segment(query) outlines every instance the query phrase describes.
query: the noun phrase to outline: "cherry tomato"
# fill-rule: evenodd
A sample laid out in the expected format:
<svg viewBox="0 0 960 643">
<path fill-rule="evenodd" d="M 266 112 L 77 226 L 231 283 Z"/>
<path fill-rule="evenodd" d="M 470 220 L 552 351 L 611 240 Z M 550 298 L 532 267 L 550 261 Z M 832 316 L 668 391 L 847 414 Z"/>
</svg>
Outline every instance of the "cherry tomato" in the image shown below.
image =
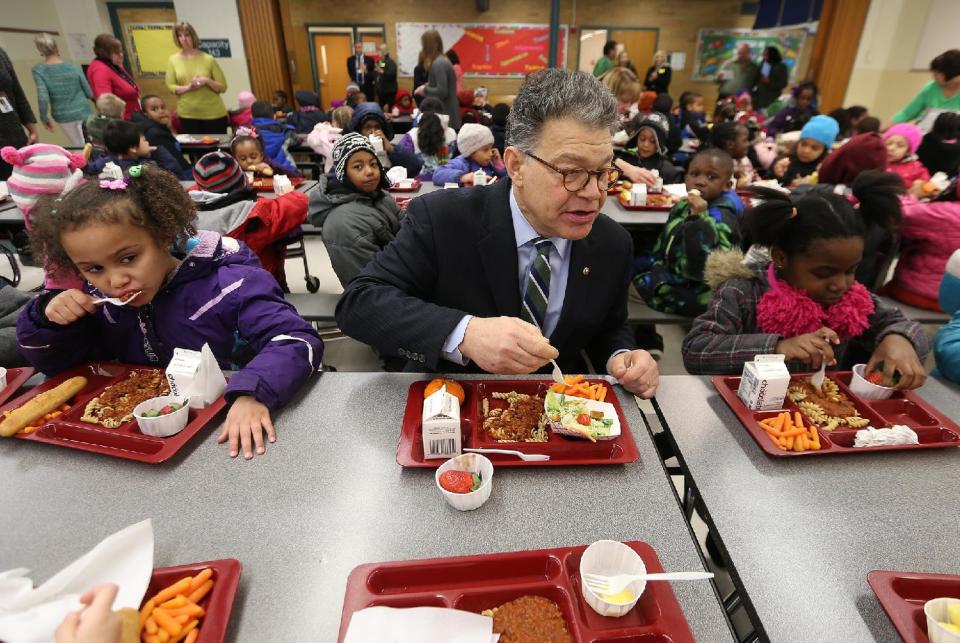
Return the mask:
<svg viewBox="0 0 960 643">
<path fill-rule="evenodd" d="M 586 426 L 590 426 L 590 418 L 589 414 L 585 413 L 580 413 L 577 418 L 577 423 Z"/>
</svg>

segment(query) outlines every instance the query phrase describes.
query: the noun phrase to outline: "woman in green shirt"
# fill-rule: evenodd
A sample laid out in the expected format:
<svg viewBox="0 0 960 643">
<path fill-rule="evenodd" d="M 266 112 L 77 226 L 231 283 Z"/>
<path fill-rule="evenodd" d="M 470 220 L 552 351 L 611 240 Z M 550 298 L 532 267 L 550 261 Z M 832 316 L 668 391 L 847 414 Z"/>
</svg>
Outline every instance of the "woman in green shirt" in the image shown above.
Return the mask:
<svg viewBox="0 0 960 643">
<path fill-rule="evenodd" d="M 179 22 L 173 30 L 174 39 L 181 51 L 169 57 L 166 75 L 166 85 L 178 98 L 177 113 L 180 119 L 182 133 L 197 134 L 226 133 L 228 125 L 227 109 L 220 95 L 226 90 L 227 85 L 223 72 L 213 57 L 198 49 L 199 39 L 195 30 L 189 23 Z"/>
<path fill-rule="evenodd" d="M 937 115 L 944 111 L 960 112 L 960 49 L 951 49 L 935 57 L 929 66 L 934 79 L 923 87 L 919 93 L 902 109 L 893 116 L 892 120 L 894 124 L 910 121 L 919 121 L 921 127 L 925 132 L 930 130 Z"/>
<path fill-rule="evenodd" d="M 35 36 L 34 43 L 38 50 L 44 57 L 44 62 L 33 67 L 32 71 L 38 94 L 39 118 L 47 130 L 54 131 L 47 111 L 52 112 L 52 117 L 60 126 L 72 147 L 83 147 L 85 143 L 83 124 L 92 111 L 90 102 L 94 96 L 82 70 L 78 65 L 64 62 L 60 56 L 57 43 L 50 34 L 42 33 Z"/>
<path fill-rule="evenodd" d="M 593 75 L 598 78 L 615 66 L 614 59 L 616 55 L 617 45 L 616 41 L 610 40 L 605 43 L 603 50 L 603 55 L 596 63 L 593 71 Z"/>
</svg>

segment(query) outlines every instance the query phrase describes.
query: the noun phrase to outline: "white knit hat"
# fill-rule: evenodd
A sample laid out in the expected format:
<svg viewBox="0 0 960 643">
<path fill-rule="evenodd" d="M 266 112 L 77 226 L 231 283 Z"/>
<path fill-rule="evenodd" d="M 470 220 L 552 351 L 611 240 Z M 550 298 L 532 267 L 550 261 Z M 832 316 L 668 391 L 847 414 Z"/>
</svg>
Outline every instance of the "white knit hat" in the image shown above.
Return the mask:
<svg viewBox="0 0 960 643">
<path fill-rule="evenodd" d="M 460 130 L 457 139 L 457 147 L 460 154 L 466 157 L 471 155 L 478 150 L 485 146 L 494 144 L 494 139 L 492 131 L 487 127 L 483 125 L 475 123 L 465 123 Z"/>
</svg>

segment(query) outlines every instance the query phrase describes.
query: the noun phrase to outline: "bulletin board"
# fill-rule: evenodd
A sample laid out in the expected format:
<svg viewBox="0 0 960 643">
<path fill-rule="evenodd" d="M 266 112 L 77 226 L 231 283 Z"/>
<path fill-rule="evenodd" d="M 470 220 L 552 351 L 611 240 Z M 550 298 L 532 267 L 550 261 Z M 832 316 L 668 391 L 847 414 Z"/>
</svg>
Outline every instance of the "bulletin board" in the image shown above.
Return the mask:
<svg viewBox="0 0 960 643">
<path fill-rule="evenodd" d="M 519 78 L 547 67 L 549 54 L 549 24 L 461 23 L 432 24 L 428 23 L 401 23 L 396 23 L 396 37 L 399 73 L 408 76 L 413 74 L 421 47 L 420 39 L 423 32 L 435 28 L 441 35 L 446 50 L 454 49 L 460 58 L 460 64 L 466 77 L 498 77 Z M 558 46 L 558 63 L 565 68 L 568 30 L 564 24 L 560 26 Z"/>
<path fill-rule="evenodd" d="M 753 53 L 753 60 L 760 64 L 763 49 L 769 46 L 776 46 L 782 54 L 784 63 L 788 68 L 790 81 L 794 83 L 798 61 L 807 36 L 807 30 L 803 28 L 757 30 L 735 29 L 715 29 L 701 28 L 698 34 L 691 79 L 701 81 L 713 81 L 723 64 L 736 57 L 736 50 L 741 43 L 749 44 Z"/>
<path fill-rule="evenodd" d="M 169 57 L 179 51 L 174 41 L 172 34 L 174 23 L 128 23 L 126 27 L 134 75 L 142 77 L 159 77 L 165 75 Z"/>
</svg>

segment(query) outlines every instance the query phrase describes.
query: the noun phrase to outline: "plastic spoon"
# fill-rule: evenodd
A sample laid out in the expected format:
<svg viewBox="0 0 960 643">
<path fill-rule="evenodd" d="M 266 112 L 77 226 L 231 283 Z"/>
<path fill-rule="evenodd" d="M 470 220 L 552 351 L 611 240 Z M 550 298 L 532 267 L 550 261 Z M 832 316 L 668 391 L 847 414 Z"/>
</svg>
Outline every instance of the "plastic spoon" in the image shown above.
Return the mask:
<svg viewBox="0 0 960 643">
<path fill-rule="evenodd" d="M 124 299 L 113 297 L 106 297 L 94 300 L 92 303 L 96 305 L 106 303 L 110 303 L 117 306 L 124 306 L 128 304 L 141 294 L 143 291 L 137 291 Z"/>
</svg>

